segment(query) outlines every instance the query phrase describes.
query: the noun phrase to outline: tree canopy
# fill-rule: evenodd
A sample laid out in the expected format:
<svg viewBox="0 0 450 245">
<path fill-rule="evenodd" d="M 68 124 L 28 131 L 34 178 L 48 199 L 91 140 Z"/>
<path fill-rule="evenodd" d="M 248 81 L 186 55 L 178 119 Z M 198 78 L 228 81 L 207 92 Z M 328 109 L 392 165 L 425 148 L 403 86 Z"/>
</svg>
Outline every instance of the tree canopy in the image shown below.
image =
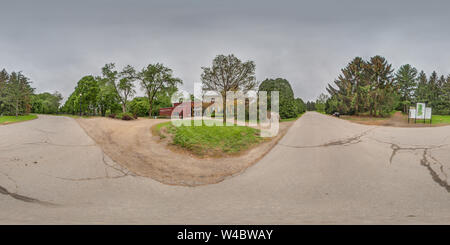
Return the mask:
<svg viewBox="0 0 450 245">
<path fill-rule="evenodd" d="M 15 115 L 15 116 L 27 114 L 31 111 L 31 98 L 33 94 L 34 90 L 31 86 L 31 82 L 29 78 L 28 78 L 20 72 L 12 72 L 10 75 L 4 68 L 0 73 L 0 115 Z"/>
<path fill-rule="evenodd" d="M 240 91 L 245 93 L 252 89 L 256 88 L 257 84 L 255 76 L 255 63 L 252 61 L 243 62 L 232 54 L 227 56 L 223 55 L 219 55 L 214 58 L 211 67 L 202 67 L 203 72 L 201 76 L 204 91 L 214 91 L 221 94 L 223 103 L 223 123 L 226 123 L 227 112 L 226 108 L 227 96 L 227 92 L 234 91 Z"/>
<path fill-rule="evenodd" d="M 327 113 L 339 112 L 342 114 L 367 114 L 371 116 L 383 116 L 389 114 L 391 111 L 400 109 L 406 112 L 410 105 L 414 103 L 421 102 L 427 103 L 432 107 L 435 114 L 450 114 L 450 101 L 447 96 L 450 76 L 439 76 L 435 71 L 428 77 L 422 70 L 419 74 L 417 69 L 408 64 L 403 65 L 394 73 L 392 65 L 388 63 L 386 59 L 380 56 L 375 56 L 366 61 L 359 57 L 354 58 L 346 67 L 341 70 L 341 73 L 334 82 L 334 86 L 329 83 L 327 90 L 331 97 L 326 101 L 326 109 Z"/>
<path fill-rule="evenodd" d="M 275 79 L 267 79 L 262 82 L 261 83 L 258 90 L 267 92 L 267 105 L 271 105 L 271 95 L 270 97 L 272 91 L 279 91 L 279 110 L 280 118 L 283 119 L 290 118 L 294 118 L 305 111 L 305 107 L 304 102 L 300 99 L 294 99 L 294 93 L 290 84 L 286 79 L 280 78 Z"/>
<path fill-rule="evenodd" d="M 108 112 L 115 115 L 121 109 L 122 113 L 130 112 L 136 116 L 145 116 L 142 110 L 146 110 L 146 115 L 159 115 L 159 108 L 171 106 L 170 96 L 177 90 L 177 85 L 181 84 L 181 80 L 173 77 L 172 70 L 166 67 L 161 64 L 149 65 L 140 72 L 136 72 L 135 68 L 129 65 L 124 67 L 120 72 L 116 70 L 114 63 L 108 63 L 102 69 L 101 76 L 95 76 L 89 75 L 82 78 L 78 83 L 74 91 L 69 97 L 62 109 L 63 112 L 74 114 L 79 113 L 85 115 L 100 115 L 105 116 Z M 132 98 L 136 94 L 135 81 L 140 81 L 142 89 L 147 96 Z"/>
<path fill-rule="evenodd" d="M 166 92 L 170 94 L 176 91 L 178 85 L 182 84 L 182 80 L 173 76 L 173 71 L 169 68 L 160 63 L 151 64 L 146 67 L 139 73 L 135 75 L 140 82 L 143 89 L 146 94 L 148 99 L 149 109 L 148 113 L 151 117 L 155 99 L 159 93 L 160 96 Z"/>
</svg>

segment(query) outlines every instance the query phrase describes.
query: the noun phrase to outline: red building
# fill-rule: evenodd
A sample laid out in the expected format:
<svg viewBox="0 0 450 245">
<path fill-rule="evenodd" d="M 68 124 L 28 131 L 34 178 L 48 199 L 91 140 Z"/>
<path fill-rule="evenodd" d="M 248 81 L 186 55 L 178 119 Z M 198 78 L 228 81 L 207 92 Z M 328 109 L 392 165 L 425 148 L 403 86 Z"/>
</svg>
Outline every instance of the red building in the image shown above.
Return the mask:
<svg viewBox="0 0 450 245">
<path fill-rule="evenodd" d="M 188 101 L 187 103 L 179 102 L 173 104 L 173 107 L 160 108 L 159 111 L 159 116 L 166 117 L 171 117 L 174 110 L 176 110 L 176 112 L 178 112 L 179 117 L 182 118 L 185 116 L 190 116 L 195 115 L 195 110 L 194 112 L 195 106 L 195 102 L 190 102 L 190 106 Z M 213 103 L 202 103 L 202 111 L 200 114 L 208 107 Z M 198 115 L 196 116 L 200 116 L 202 115 Z M 190 109 L 190 114 L 189 112 Z"/>
</svg>

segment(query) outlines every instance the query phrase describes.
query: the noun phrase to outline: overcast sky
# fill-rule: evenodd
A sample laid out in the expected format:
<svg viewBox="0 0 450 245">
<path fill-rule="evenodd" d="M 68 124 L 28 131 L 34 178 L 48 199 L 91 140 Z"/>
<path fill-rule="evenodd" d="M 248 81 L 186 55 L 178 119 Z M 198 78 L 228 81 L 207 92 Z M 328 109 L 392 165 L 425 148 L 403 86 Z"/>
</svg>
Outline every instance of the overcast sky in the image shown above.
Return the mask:
<svg viewBox="0 0 450 245">
<path fill-rule="evenodd" d="M 70 1 L 58 0 L 10 0 L 0 4 L 0 69 L 5 68 L 9 71 L 22 71 L 32 80 L 37 92 L 60 91 L 66 99 L 73 90 L 78 80 L 85 75 L 99 75 L 101 68 L 105 63 L 114 62 L 121 68 L 128 63 L 140 69 L 150 63 L 161 62 L 174 70 L 175 75 L 183 80 L 185 90 L 193 91 L 193 82 L 200 82 L 201 66 L 210 66 L 213 58 L 218 54 L 234 54 L 242 60 L 253 60 L 256 64 L 256 74 L 259 82 L 267 78 L 283 77 L 290 81 L 296 96 L 308 100 L 314 100 L 339 74 L 340 70 L 355 56 L 366 58 L 376 55 L 383 55 L 396 68 L 407 62 L 428 73 L 434 70 L 441 74 L 450 74 L 450 1 L 407 1 L 317 0 L 313 1 L 177 0 L 156 1 L 74 0 Z"/>
</svg>

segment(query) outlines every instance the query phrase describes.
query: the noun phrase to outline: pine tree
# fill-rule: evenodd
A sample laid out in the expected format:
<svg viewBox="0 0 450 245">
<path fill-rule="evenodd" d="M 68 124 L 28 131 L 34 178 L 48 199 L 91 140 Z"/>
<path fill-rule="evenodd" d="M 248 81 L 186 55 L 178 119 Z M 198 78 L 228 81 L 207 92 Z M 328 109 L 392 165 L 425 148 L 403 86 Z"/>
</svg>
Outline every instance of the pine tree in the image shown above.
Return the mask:
<svg viewBox="0 0 450 245">
<path fill-rule="evenodd" d="M 6 94 L 6 89 L 7 83 L 9 79 L 9 75 L 4 68 L 0 73 L 0 115 L 2 115 L 4 111 L 5 108 L 4 107 L 6 106 L 4 102 Z"/>
<path fill-rule="evenodd" d="M 393 84 L 393 72 L 392 65 L 388 63 L 384 57 L 378 56 L 373 56 L 368 64 L 368 75 L 370 87 L 370 91 L 369 94 L 371 98 L 370 113 L 371 116 L 376 116 L 378 110 L 378 115 L 382 115 L 386 109 L 386 105 L 390 103 L 389 96 L 393 93 L 394 89 Z"/>
<path fill-rule="evenodd" d="M 356 57 L 343 69 L 341 70 L 342 74 L 338 76 L 337 80 L 334 82 L 337 87 L 337 89 L 330 85 L 328 85 L 327 91 L 333 98 L 337 99 L 338 103 L 338 109 L 341 113 L 348 114 L 357 114 L 362 111 L 363 108 L 366 103 L 366 98 L 363 94 L 364 88 L 367 84 L 366 68 L 367 64 L 361 57 Z"/>
<path fill-rule="evenodd" d="M 29 113 L 31 109 L 31 97 L 33 90 L 30 85 L 31 83 L 27 77 L 25 77 L 20 71 L 19 73 L 13 72 L 9 77 L 9 79 L 7 83 L 5 92 L 6 92 L 5 100 L 5 104 L 11 108 L 8 114 L 12 114 L 16 116 Z"/>
<path fill-rule="evenodd" d="M 424 102 L 428 101 L 428 80 L 426 75 L 424 71 L 421 71 L 418 77 L 418 82 L 417 87 L 415 91 L 415 101 L 418 102 Z"/>
<path fill-rule="evenodd" d="M 403 105 L 403 111 L 406 113 L 409 105 L 411 104 L 412 98 L 417 85 L 417 69 L 408 64 L 401 66 L 395 75 L 395 85 L 397 86 L 399 94 L 400 94 L 402 103 Z"/>
</svg>

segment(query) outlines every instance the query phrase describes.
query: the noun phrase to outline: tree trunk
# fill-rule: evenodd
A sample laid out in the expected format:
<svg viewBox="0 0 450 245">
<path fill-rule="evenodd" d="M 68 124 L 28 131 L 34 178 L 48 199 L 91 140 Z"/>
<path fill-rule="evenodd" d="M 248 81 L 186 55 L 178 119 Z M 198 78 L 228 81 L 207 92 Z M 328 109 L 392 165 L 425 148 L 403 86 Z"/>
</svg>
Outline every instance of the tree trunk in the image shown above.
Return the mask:
<svg viewBox="0 0 450 245">
<path fill-rule="evenodd" d="M 152 108 L 153 98 L 150 94 L 149 92 L 147 95 L 148 96 L 149 108 L 149 118 L 151 118 L 152 114 Z"/>
<path fill-rule="evenodd" d="M 222 111 L 223 117 L 223 123 L 225 126 L 226 122 L 226 100 L 227 98 L 226 93 L 225 91 L 225 95 L 221 96 L 223 97 L 223 113 Z"/>
<path fill-rule="evenodd" d="M 16 108 L 15 113 L 16 117 L 18 117 L 18 100 L 16 100 L 16 106 L 15 110 Z"/>
<path fill-rule="evenodd" d="M 126 111 L 126 107 L 125 103 L 122 103 L 122 112 L 125 113 Z"/>
<path fill-rule="evenodd" d="M 375 101 L 374 106 L 374 110 L 375 116 L 374 114 L 375 118 L 377 115 L 377 111 L 378 107 L 377 109 L 377 104 Z"/>
<path fill-rule="evenodd" d="M 152 110 L 152 103 L 149 102 L 149 118 L 151 118 L 152 114 L 151 116 Z"/>
</svg>

